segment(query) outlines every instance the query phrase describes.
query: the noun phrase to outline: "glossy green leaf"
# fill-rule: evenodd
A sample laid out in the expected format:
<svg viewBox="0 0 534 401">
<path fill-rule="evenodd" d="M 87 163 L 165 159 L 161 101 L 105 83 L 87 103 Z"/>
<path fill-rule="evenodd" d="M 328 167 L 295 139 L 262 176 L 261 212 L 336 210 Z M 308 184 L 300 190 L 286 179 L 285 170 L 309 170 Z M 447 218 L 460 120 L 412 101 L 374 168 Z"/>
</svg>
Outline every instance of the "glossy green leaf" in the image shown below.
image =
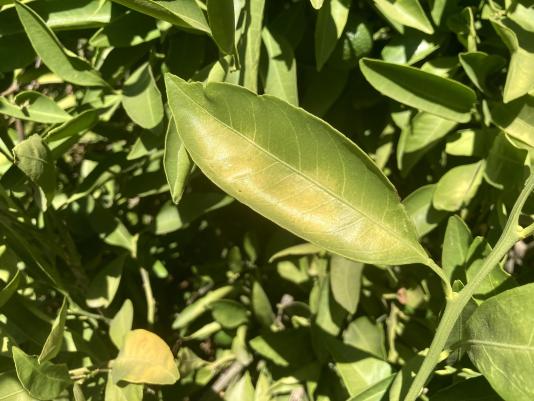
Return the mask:
<svg viewBox="0 0 534 401">
<path fill-rule="evenodd" d="M 447 213 L 443 211 L 437 210 L 432 206 L 432 201 L 436 187 L 435 183 L 420 187 L 407 196 L 403 201 L 404 206 L 408 214 L 411 218 L 415 226 L 419 238 L 422 237 L 429 233 L 439 225 L 442 220 L 446 218 Z"/>
<path fill-rule="evenodd" d="M 385 340 L 384 331 L 382 325 L 373 322 L 366 316 L 360 316 L 349 324 L 343 334 L 343 342 L 348 345 L 375 356 L 380 359 L 386 359 Z"/>
<path fill-rule="evenodd" d="M 61 350 L 65 328 L 65 325 L 69 303 L 65 296 L 57 316 L 52 325 L 51 331 L 44 344 L 38 359 L 38 364 L 54 359 L 58 355 Z"/>
<path fill-rule="evenodd" d="M 528 153 L 525 149 L 519 149 L 510 142 L 505 135 L 498 135 L 495 139 L 487 157 L 484 175 L 487 182 L 499 189 L 519 187 L 523 184 Z"/>
<path fill-rule="evenodd" d="M 123 381 L 139 384 L 143 383 L 161 385 L 170 385 L 175 383 L 180 377 L 172 352 L 166 343 L 154 333 L 141 329 L 136 329 L 127 334 L 118 356 L 113 362 L 111 374 L 114 384 Z"/>
<path fill-rule="evenodd" d="M 449 218 L 444 237 L 442 253 L 442 266 L 446 275 L 450 278 L 451 282 L 457 279 L 461 279 L 463 276 L 463 270 L 464 266 L 467 261 L 469 247 L 472 239 L 470 230 L 463 220 L 455 214 Z"/>
<path fill-rule="evenodd" d="M 439 116 L 456 122 L 466 122 L 470 120 L 470 113 L 476 99 L 474 91 L 468 87 L 456 81 L 445 78 L 411 67 L 398 65 L 381 61 L 363 58 L 360 62 L 360 67 L 365 77 L 375 89 L 387 96 L 407 105 Z"/>
<path fill-rule="evenodd" d="M 298 105 L 297 72 L 295 58 L 292 47 L 283 36 L 274 34 L 266 26 L 262 32 L 262 37 L 269 59 L 264 86 L 265 93 L 271 95 L 276 96 L 294 105 Z"/>
<path fill-rule="evenodd" d="M 231 294 L 234 289 L 232 286 L 223 286 L 207 293 L 207 294 L 186 307 L 180 312 L 174 321 L 172 327 L 174 330 L 184 328 L 208 310 L 210 304 Z"/>
<path fill-rule="evenodd" d="M 192 161 L 183 144 L 173 119 L 171 118 L 167 129 L 165 141 L 164 168 L 172 199 L 175 204 L 179 203 L 185 190 L 185 186 L 193 165 Z"/>
<path fill-rule="evenodd" d="M 534 128 L 534 96 L 526 96 L 522 98 L 504 105 L 498 105 L 491 109 L 491 116 L 494 123 L 512 137 L 534 148 L 534 136 L 533 132 Z"/>
<path fill-rule="evenodd" d="M 20 382 L 17 377 L 15 371 L 9 371 L 0 373 L 0 400 L 5 401 L 36 401 L 36 399 L 29 395 Z"/>
<path fill-rule="evenodd" d="M 317 70 L 321 70 L 333 51 L 342 34 L 348 19 L 350 6 L 353 0 L 326 0 L 320 9 L 317 18 L 315 29 L 315 53 Z"/>
<path fill-rule="evenodd" d="M 488 128 L 484 129 L 467 129 L 458 131 L 454 134 L 449 135 L 445 150 L 447 154 L 458 156 L 468 156 L 485 157 L 488 153 L 494 139 L 499 130 L 494 128 Z"/>
<path fill-rule="evenodd" d="M 222 327 L 232 329 L 246 323 L 248 320 L 246 308 L 241 303 L 231 300 L 222 299 L 224 300 L 218 300 L 210 304 L 211 313 L 215 321 L 220 323 Z"/>
<path fill-rule="evenodd" d="M 47 195 L 52 195 L 55 189 L 56 183 L 56 174 L 53 162 L 51 159 L 50 151 L 42 139 L 38 134 L 34 134 L 18 144 L 13 149 L 14 159 L 15 165 L 35 183 L 40 186 Z"/>
<path fill-rule="evenodd" d="M 534 51 L 531 44 L 534 39 L 534 32 L 526 29 L 513 18 L 503 18 L 499 20 L 492 20 L 493 26 L 509 50 L 511 55 L 505 86 L 503 92 L 503 99 L 505 103 L 512 101 L 526 94 L 530 91 L 534 89 L 534 71 L 531 67 L 534 62 Z"/>
<path fill-rule="evenodd" d="M 361 282 L 361 277 L 363 269 L 363 265 L 359 263 L 335 255 L 331 258 L 330 267 L 330 282 L 332 294 L 337 303 L 343 307 L 348 313 L 353 314 L 356 312 L 360 296 Z"/>
<path fill-rule="evenodd" d="M 421 5 L 418 0 L 397 0 L 393 1 L 383 0 L 373 0 L 376 6 L 387 19 L 399 24 L 417 29 L 428 34 L 433 34 L 434 30 Z"/>
<path fill-rule="evenodd" d="M 466 328 L 466 341 L 469 357 L 499 395 L 506 401 L 524 401 L 531 400 L 534 396 L 534 389 L 531 378 L 533 374 L 532 358 L 534 358 L 534 348 L 532 344 L 532 328 L 534 324 L 534 318 L 530 306 L 534 291 L 534 284 L 529 284 L 501 293 L 487 300 L 479 306 L 468 321 Z"/>
<path fill-rule="evenodd" d="M 75 116 L 69 120 L 47 132 L 44 139 L 49 144 L 53 142 L 64 140 L 79 134 L 81 135 L 98 123 L 99 119 L 99 113 L 93 109 L 89 109 Z"/>
<path fill-rule="evenodd" d="M 42 400 L 51 400 L 57 398 L 67 387 L 72 385 L 66 365 L 57 365 L 50 362 L 44 362 L 39 364 L 36 356 L 30 356 L 20 349 L 14 346 L 12 350 L 17 376 L 24 389 L 33 397 Z"/>
<path fill-rule="evenodd" d="M 112 0 L 115 2 L 139 12 L 181 27 L 198 30 L 203 32 L 210 33 L 209 27 L 204 14 L 195 0 Z"/>
<path fill-rule="evenodd" d="M 127 47 L 134 46 L 151 41 L 160 37 L 162 33 L 158 28 L 154 19 L 133 11 L 129 11 L 122 15 L 109 24 L 99 30 L 90 38 L 89 43 L 95 47 Z"/>
<path fill-rule="evenodd" d="M 4 97 L 0 97 L 0 114 L 3 114 L 20 119 L 33 121 L 41 123 L 62 123 L 69 120 L 71 116 L 61 108 L 51 99 L 35 91 L 22 91 L 14 98 L 15 104 L 11 103 Z"/>
<path fill-rule="evenodd" d="M 16 2 L 15 5 L 18 15 L 31 42 L 37 54 L 50 70 L 66 81 L 79 85 L 86 86 L 107 86 L 107 84 L 100 76 L 90 65 L 87 61 L 73 54 L 65 49 L 61 44 L 56 36 L 46 25 L 46 24 L 39 15 L 24 3 Z"/>
<path fill-rule="evenodd" d="M 19 269 L 16 272 L 6 284 L 0 291 L 0 308 L 5 305 L 16 292 L 24 279 Z"/>
<path fill-rule="evenodd" d="M 164 115 L 163 103 L 161 98 L 161 94 L 156 84 L 149 64 L 144 64 L 131 74 L 124 84 L 122 104 L 127 114 L 135 123 L 144 128 L 149 129 L 154 129 L 161 127 Z"/>
<path fill-rule="evenodd" d="M 261 38 L 263 18 L 265 4 L 265 0 L 250 0 L 247 4 L 247 30 L 244 34 L 246 38 L 245 42 L 246 46 L 244 60 L 244 74 L 243 83 L 246 88 L 254 92 L 257 92 L 258 75 L 260 55 L 261 45 Z"/>
<path fill-rule="evenodd" d="M 123 268 L 125 260 L 125 255 L 121 255 L 113 260 L 101 269 L 92 281 L 89 286 L 86 297 L 86 304 L 91 308 L 107 308 L 113 300 L 117 292 L 122 276 Z"/>
<path fill-rule="evenodd" d="M 235 37 L 235 27 L 234 4 L 234 0 L 207 0 L 207 10 L 209 22 L 213 38 L 221 51 L 226 54 L 233 54 L 235 47 L 234 43 Z"/>
<path fill-rule="evenodd" d="M 111 371 L 108 375 L 105 388 L 105 396 L 104 401 L 141 401 L 143 397 L 143 385 L 139 384 L 128 384 L 119 386 L 113 382 Z"/>
<path fill-rule="evenodd" d="M 120 309 L 113 318 L 110 323 L 109 334 L 110 338 L 115 346 L 120 350 L 123 346 L 126 335 L 130 332 L 132 328 L 134 311 L 132 302 L 128 299 L 126 299 Z"/>
<path fill-rule="evenodd" d="M 316 349 L 319 341 L 322 347 L 322 338 L 324 334 L 331 336 L 337 336 L 340 332 L 344 321 L 347 315 L 347 311 L 334 299 L 333 293 L 330 282 L 327 277 L 324 277 L 318 281 L 319 291 L 317 302 L 315 321 L 319 334 L 314 340 L 315 344 Z M 310 309 L 314 309 L 312 305 L 310 305 Z"/>
<path fill-rule="evenodd" d="M 252 310 L 258 322 L 265 327 L 270 327 L 274 321 L 275 317 L 268 297 L 260 283 L 258 281 L 254 281 L 252 288 L 251 298 L 252 304 Z"/>
<path fill-rule="evenodd" d="M 357 147 L 330 126 L 305 112 L 275 98 L 256 95 L 244 89 L 226 84 L 211 83 L 204 87 L 199 83 L 188 84 L 175 77 L 167 76 L 166 84 L 170 106 L 181 133 L 184 143 L 192 158 L 208 177 L 233 196 L 287 229 L 317 245 L 351 259 L 369 263 L 398 264 L 427 261 L 427 256 L 417 241 L 415 232 L 392 186 L 368 157 Z M 228 110 L 227 103 L 231 100 L 234 108 Z M 214 151 L 222 157 L 213 158 Z"/>
<path fill-rule="evenodd" d="M 493 55 L 489 55 L 483 52 L 459 53 L 459 59 L 462 66 L 467 75 L 477 88 L 486 94 L 491 95 L 496 92 L 496 88 L 491 80 L 492 76 L 504 67 L 505 63 L 505 59 L 499 56 Z"/>
<path fill-rule="evenodd" d="M 458 166 L 451 169 L 442 177 L 437 184 L 433 198 L 433 205 L 437 210 L 455 211 L 468 204 L 475 195 L 482 181 L 484 170 L 484 160 L 480 162 Z"/>
<path fill-rule="evenodd" d="M 399 34 L 395 36 L 382 48 L 381 53 L 382 59 L 387 62 L 399 64 L 412 65 L 424 59 L 439 49 L 440 45 L 443 40 L 442 36 L 436 35 L 430 36 L 417 31 L 413 31 L 409 30 L 403 34 Z"/>
</svg>

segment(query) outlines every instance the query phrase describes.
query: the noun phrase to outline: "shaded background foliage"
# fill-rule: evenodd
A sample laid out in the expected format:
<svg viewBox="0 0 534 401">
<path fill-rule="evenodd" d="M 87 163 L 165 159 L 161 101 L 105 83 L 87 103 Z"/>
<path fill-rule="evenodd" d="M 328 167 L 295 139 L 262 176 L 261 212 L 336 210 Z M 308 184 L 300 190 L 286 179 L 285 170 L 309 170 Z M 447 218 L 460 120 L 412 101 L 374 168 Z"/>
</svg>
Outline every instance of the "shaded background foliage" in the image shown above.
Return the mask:
<svg viewBox="0 0 534 401">
<path fill-rule="evenodd" d="M 168 109 L 162 74 L 169 72 L 186 80 L 233 83 L 280 98 L 324 119 L 368 153 L 397 189 L 427 251 L 442 264 L 455 287 L 464 285 L 500 234 L 509 211 L 521 189 L 534 143 L 533 84 L 534 58 L 534 10 L 529 2 L 381 0 L 271 1 L 184 0 L 162 1 L 40 0 L 22 3 L 0 1 L 0 277 L 6 284 L 0 292 L 2 345 L 0 399 L 153 400 L 397 400 L 403 397 L 402 383 L 421 362 L 420 352 L 430 345 L 445 299 L 438 278 L 422 266 L 372 266 L 334 257 L 286 232 L 219 191 L 189 159 Z M 458 344 L 464 339 L 460 329 L 449 340 L 453 349 L 438 368 L 423 399 L 514 399 L 497 387 L 498 396 Z M 129 352 L 124 336 L 133 328 L 150 330 L 166 342 L 176 357 L 181 379 L 169 385 L 158 378 L 129 376 L 109 361 Z M 521 240 L 466 310 L 463 320 L 487 297 L 533 281 L 531 243 Z M 147 356 L 176 376 L 169 364 L 169 350 L 152 337 L 159 353 Z M 524 214 L 534 213 L 532 200 Z M 53 372 L 57 380 L 43 379 Z"/>
</svg>

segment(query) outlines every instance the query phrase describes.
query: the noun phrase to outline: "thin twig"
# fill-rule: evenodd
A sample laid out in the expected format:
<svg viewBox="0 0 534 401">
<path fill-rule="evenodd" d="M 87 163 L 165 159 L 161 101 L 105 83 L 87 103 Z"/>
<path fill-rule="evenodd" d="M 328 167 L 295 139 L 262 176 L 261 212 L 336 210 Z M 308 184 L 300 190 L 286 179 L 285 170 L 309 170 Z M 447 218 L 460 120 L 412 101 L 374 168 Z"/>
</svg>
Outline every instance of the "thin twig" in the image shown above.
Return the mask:
<svg viewBox="0 0 534 401">
<path fill-rule="evenodd" d="M 148 271 L 144 268 L 140 266 L 140 272 L 143 285 L 143 289 L 145 293 L 145 296 L 147 304 L 147 321 L 150 326 L 154 325 L 155 317 L 155 302 L 151 285 Z"/>
</svg>

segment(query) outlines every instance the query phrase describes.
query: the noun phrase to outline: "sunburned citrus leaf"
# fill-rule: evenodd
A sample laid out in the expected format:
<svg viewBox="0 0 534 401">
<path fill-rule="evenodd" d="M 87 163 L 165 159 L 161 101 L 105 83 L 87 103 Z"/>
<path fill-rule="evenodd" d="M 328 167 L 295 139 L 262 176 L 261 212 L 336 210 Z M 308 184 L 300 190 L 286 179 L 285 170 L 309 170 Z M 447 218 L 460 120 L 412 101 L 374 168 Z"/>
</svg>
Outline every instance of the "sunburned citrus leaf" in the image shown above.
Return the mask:
<svg viewBox="0 0 534 401">
<path fill-rule="evenodd" d="M 71 119 L 71 116 L 57 105 L 53 100 L 35 91 L 25 91 L 20 93 L 14 98 L 15 104 L 11 103 L 4 97 L 0 97 L 0 114 L 4 114 L 13 117 L 24 120 L 28 120 L 41 123 L 62 123 Z"/>
<path fill-rule="evenodd" d="M 368 157 L 344 136 L 321 120 L 276 98 L 256 95 L 245 89 L 228 84 L 210 83 L 205 86 L 199 83 L 187 83 L 176 77 L 167 74 L 166 81 L 169 103 L 184 143 L 194 161 L 209 178 L 234 197 L 285 228 L 315 244 L 340 255 L 362 262 L 387 264 L 428 263 L 428 257 L 417 240 L 415 231 L 392 185 Z"/>
<path fill-rule="evenodd" d="M 18 378 L 24 388 L 31 396 L 40 400 L 49 400 L 56 399 L 68 386 L 72 385 L 66 365 L 57 365 L 50 362 L 38 363 L 37 357 L 28 355 L 19 348 L 14 346 L 12 350 L 15 366 Z"/>
<path fill-rule="evenodd" d="M 132 331 L 127 334 L 123 345 L 118 356 L 113 363 L 111 375 L 115 384 L 121 381 L 140 384 L 142 383 L 146 384 L 167 385 L 174 384 L 180 377 L 173 355 L 169 347 L 160 337 L 153 333 L 142 329 L 138 329 Z"/>
<path fill-rule="evenodd" d="M 54 33 L 48 28 L 40 16 L 27 5 L 17 1 L 15 5 L 18 15 L 31 42 L 36 52 L 50 70 L 66 81 L 83 86 L 107 86 L 107 84 L 100 76 L 90 65 L 87 61 L 73 54 L 65 49 L 61 44 Z"/>
<path fill-rule="evenodd" d="M 534 374 L 534 366 L 531 362 L 534 358 L 534 348 L 532 344 L 534 321 L 534 315 L 531 308 L 531 302 L 534 296 L 534 284 L 529 284 L 503 292 L 485 301 L 475 311 L 467 322 L 466 327 L 466 344 L 469 356 L 472 361 L 500 396 L 506 401 L 531 401 L 534 397 L 534 386 L 531 379 Z"/>
<path fill-rule="evenodd" d="M 210 33 L 210 30 L 205 17 L 202 11 L 195 0 L 112 0 L 115 2 L 139 12 L 170 23 L 178 26 Z"/>
<path fill-rule="evenodd" d="M 60 351 L 63 343 L 63 337 L 64 333 L 68 307 L 69 303 L 65 296 L 57 316 L 52 325 L 51 331 L 44 344 L 41 353 L 38 358 L 38 363 L 41 364 L 46 361 L 48 361 L 56 357 Z"/>
<path fill-rule="evenodd" d="M 371 59 L 365 58 L 360 61 L 360 67 L 365 77 L 375 89 L 387 96 L 407 105 L 442 117 L 456 122 L 466 122 L 470 120 L 470 113 L 476 99 L 475 92 L 470 88 L 456 81 L 446 78 L 440 77 L 413 67 L 399 65 Z"/>
</svg>

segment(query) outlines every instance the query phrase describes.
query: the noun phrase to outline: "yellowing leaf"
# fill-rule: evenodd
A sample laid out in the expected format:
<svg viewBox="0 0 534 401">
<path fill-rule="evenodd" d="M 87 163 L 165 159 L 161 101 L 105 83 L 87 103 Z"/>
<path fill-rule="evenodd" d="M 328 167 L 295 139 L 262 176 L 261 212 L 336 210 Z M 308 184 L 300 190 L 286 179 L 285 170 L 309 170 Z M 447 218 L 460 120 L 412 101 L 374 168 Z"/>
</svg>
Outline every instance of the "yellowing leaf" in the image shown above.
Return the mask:
<svg viewBox="0 0 534 401">
<path fill-rule="evenodd" d="M 158 335 L 142 329 L 136 329 L 127 334 L 126 338 L 117 358 L 112 365 L 112 377 L 115 384 L 121 381 L 141 384 L 139 383 L 162 385 L 167 385 L 174 384 L 180 377 L 172 352 L 166 343 Z"/>
</svg>

